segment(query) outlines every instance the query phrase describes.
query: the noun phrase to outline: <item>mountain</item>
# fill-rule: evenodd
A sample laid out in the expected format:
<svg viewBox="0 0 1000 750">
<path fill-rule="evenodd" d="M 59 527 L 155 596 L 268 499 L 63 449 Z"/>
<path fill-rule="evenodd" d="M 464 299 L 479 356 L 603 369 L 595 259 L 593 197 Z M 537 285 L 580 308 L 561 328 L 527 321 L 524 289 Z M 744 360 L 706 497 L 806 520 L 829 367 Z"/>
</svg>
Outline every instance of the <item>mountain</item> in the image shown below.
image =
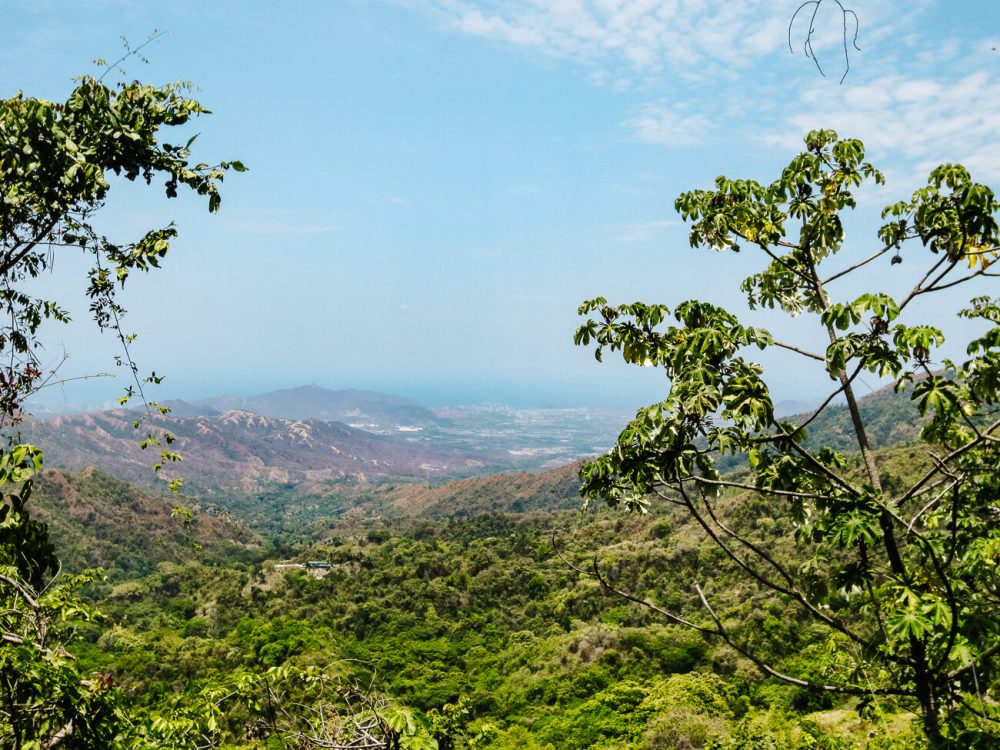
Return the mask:
<svg viewBox="0 0 1000 750">
<path fill-rule="evenodd" d="M 200 407 L 217 412 L 238 409 L 273 418 L 300 420 L 313 419 L 331 422 L 342 422 L 359 428 L 382 433 L 394 433 L 401 429 L 441 425 L 446 421 L 419 403 L 393 395 L 363 390 L 328 390 L 313 384 L 244 398 L 225 396 L 202 400 L 186 406 Z"/>
<path fill-rule="evenodd" d="M 327 525 L 331 522 L 412 519 L 457 519 L 497 513 L 514 513 L 549 512 L 580 508 L 582 504 L 578 474 L 581 462 L 576 462 L 540 473 L 522 472 L 497 474 L 454 480 L 435 486 L 412 482 L 341 483 L 334 485 L 305 485 L 267 496 L 235 499 L 232 508 L 256 527 L 301 530 L 314 524 Z"/>
<path fill-rule="evenodd" d="M 810 409 L 818 408 L 820 401 L 797 399 L 786 399 L 778 402 L 774 404 L 774 415 L 780 418 L 808 413 Z"/>
<path fill-rule="evenodd" d="M 865 425 L 869 443 L 874 448 L 886 448 L 917 440 L 929 417 L 921 417 L 912 399 L 912 386 L 908 385 L 903 392 L 896 392 L 892 384 L 871 392 L 858 400 L 858 407 Z M 807 445 L 812 448 L 828 446 L 840 451 L 852 452 L 859 450 L 848 408 L 844 403 L 830 406 L 807 426 Z M 801 424 L 813 415 L 808 412 L 787 418 L 793 423 Z"/>
<path fill-rule="evenodd" d="M 579 492 L 580 484 L 579 476 L 580 462 L 575 462 L 541 473 L 520 472 L 456 480 L 437 487 L 430 487 L 414 484 L 401 485 L 386 493 L 387 511 L 402 516 L 418 516 L 426 518 L 458 518 L 498 512 L 510 512 L 551 511 L 580 508 L 583 502 Z"/>
<path fill-rule="evenodd" d="M 233 408 L 217 414 L 185 419 L 171 415 L 155 419 L 154 428 L 170 431 L 177 439 L 170 449 L 183 455 L 183 464 L 166 466 L 158 475 L 151 472 L 159 449 L 140 450 L 136 441 L 144 435 L 133 428 L 137 412 L 119 410 L 64 416 L 44 421 L 27 419 L 20 427 L 20 439 L 44 446 L 47 465 L 73 469 L 95 466 L 122 479 L 148 487 L 159 484 L 169 476 L 183 476 L 186 490 L 208 494 L 229 491 L 253 492 L 280 484 L 383 477 L 446 477 L 480 473 L 489 468 L 505 469 L 511 463 L 503 456 L 452 448 L 442 449 L 423 443 L 377 435 L 334 422 L 273 418 Z"/>
<path fill-rule="evenodd" d="M 75 573 L 93 566 L 130 574 L 148 573 L 157 563 L 191 558 L 198 544 L 201 559 L 225 560 L 240 559 L 262 547 L 261 539 L 236 520 L 202 511 L 196 512 L 191 523 L 186 525 L 172 514 L 173 499 L 152 495 L 92 468 L 75 473 L 46 468 L 36 481 L 29 505 L 32 517 L 48 523 L 51 536 L 67 570 Z"/>
<path fill-rule="evenodd" d="M 177 418 L 193 418 L 209 416 L 216 416 L 221 412 L 202 402 L 191 402 L 183 400 L 172 400 L 163 402 L 162 406 L 168 407 L 170 416 Z"/>
</svg>

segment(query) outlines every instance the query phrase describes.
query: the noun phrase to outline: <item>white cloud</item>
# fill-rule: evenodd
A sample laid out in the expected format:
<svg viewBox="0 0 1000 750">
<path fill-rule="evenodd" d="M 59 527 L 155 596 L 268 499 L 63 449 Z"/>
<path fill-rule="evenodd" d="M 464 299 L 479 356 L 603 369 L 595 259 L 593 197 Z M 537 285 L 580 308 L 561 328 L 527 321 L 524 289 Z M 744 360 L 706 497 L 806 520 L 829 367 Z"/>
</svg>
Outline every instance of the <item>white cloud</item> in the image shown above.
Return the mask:
<svg viewBox="0 0 1000 750">
<path fill-rule="evenodd" d="M 467 34 L 494 39 L 521 47 L 536 47 L 551 55 L 595 63 L 613 62 L 643 72 L 688 68 L 712 62 L 728 68 L 749 66 L 762 56 L 784 48 L 787 21 L 770 0 L 746 0 L 736 3 L 726 0 L 496 0 L 487 3 L 470 0 L 432 0 L 427 6 L 450 27 Z"/>
<path fill-rule="evenodd" d="M 738 130 L 746 135 L 756 129 L 760 141 L 797 151 L 804 131 L 822 126 L 864 140 L 873 154 L 898 158 L 892 168 L 945 160 L 962 161 L 988 181 L 1000 176 L 1000 80 L 989 63 L 1000 59 L 997 40 L 940 38 L 927 30 L 926 22 L 939 8 L 939 0 L 914 0 L 904 13 L 893 0 L 870 0 L 859 10 L 861 51 L 850 50 L 851 71 L 842 86 L 837 85 L 844 68 L 842 18 L 833 2 L 823 4 L 813 44 L 827 77 L 821 79 L 801 53 L 809 14 L 800 14 L 791 31 L 796 58 L 788 56 L 788 24 L 797 2 L 785 7 L 768 0 L 425 0 L 393 0 L 434 13 L 445 28 L 573 63 L 594 86 L 657 99 L 633 107 L 620 121 L 640 142 L 682 147 Z M 848 26 L 848 45 L 854 31 Z"/>
<path fill-rule="evenodd" d="M 944 162 L 961 162 L 969 168 L 977 179 L 990 182 L 1000 179 L 1000 79 L 986 71 L 978 71 L 952 80 L 911 79 L 898 75 L 885 76 L 861 86 L 825 87 L 821 97 L 811 93 L 802 97 L 803 110 L 787 118 L 788 129 L 783 134 L 766 136 L 766 140 L 783 147 L 799 146 L 802 133 L 817 127 L 834 128 L 841 136 L 861 138 L 872 154 L 884 158 L 900 158 L 925 173 L 928 167 Z"/>
<path fill-rule="evenodd" d="M 665 104 L 645 104 L 638 108 L 635 113 L 626 119 L 622 124 L 633 130 L 637 139 L 645 143 L 669 145 L 690 145 L 699 142 L 704 134 L 712 128 L 712 123 L 706 116 L 689 112 L 686 105 L 678 105 L 672 108 Z"/>
</svg>

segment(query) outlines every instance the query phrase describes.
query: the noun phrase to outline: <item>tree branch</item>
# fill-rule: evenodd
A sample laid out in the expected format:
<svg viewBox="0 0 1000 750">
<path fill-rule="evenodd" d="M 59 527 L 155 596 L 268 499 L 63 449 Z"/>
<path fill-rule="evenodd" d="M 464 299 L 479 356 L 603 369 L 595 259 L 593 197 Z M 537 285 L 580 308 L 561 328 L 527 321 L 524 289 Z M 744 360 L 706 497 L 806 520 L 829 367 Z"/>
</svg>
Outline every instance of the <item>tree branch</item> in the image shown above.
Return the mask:
<svg viewBox="0 0 1000 750">
<path fill-rule="evenodd" d="M 941 471 L 936 465 L 935 467 L 931 469 L 897 501 L 897 505 L 901 505 L 907 500 L 914 496 L 923 486 L 927 482 Z M 939 459 L 942 464 L 946 464 L 975 447 L 982 442 L 982 438 L 977 438 L 954 450 L 942 459 Z M 984 437 L 989 436 L 1000 427 L 1000 420 L 997 420 L 986 429 L 982 431 Z"/>
<path fill-rule="evenodd" d="M 804 356 L 821 362 L 825 362 L 825 357 L 789 344 L 776 340 L 772 340 L 773 345 L 792 351 Z"/>
<path fill-rule="evenodd" d="M 913 696 L 914 692 L 892 688 L 880 688 L 830 685 L 813 682 L 785 674 L 772 667 L 747 649 L 734 641 L 709 603 L 699 584 L 695 580 L 694 585 L 703 605 L 716 625 L 716 629 L 713 634 L 721 638 L 726 644 L 751 661 L 762 671 L 766 674 L 788 683 L 802 687 L 829 692 L 852 695 L 880 695 Z"/>
<path fill-rule="evenodd" d="M 825 286 L 835 280 L 851 273 L 877 259 L 897 245 L 888 245 L 865 259 L 823 280 L 822 283 Z"/>
</svg>

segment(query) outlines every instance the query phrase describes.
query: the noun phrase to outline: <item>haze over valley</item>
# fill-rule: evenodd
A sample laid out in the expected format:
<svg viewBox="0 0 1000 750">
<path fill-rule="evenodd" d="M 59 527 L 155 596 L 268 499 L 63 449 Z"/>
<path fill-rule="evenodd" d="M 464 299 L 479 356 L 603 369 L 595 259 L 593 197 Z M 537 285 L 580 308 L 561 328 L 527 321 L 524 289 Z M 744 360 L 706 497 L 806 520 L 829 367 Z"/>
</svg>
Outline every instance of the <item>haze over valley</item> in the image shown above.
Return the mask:
<svg viewBox="0 0 1000 750">
<path fill-rule="evenodd" d="M 517 470 L 542 470 L 598 454 L 611 446 L 628 414 L 609 409 L 521 409 L 499 405 L 457 406 L 430 410 L 413 401 L 381 393 L 352 390 L 331 391 L 312 385 L 244 398 L 221 397 L 192 402 L 164 402 L 170 413 L 150 419 L 145 427 L 166 430 L 176 437 L 175 447 L 185 460 L 156 473 L 150 472 L 150 452 L 138 448 L 134 421 L 148 416 L 141 411 L 121 409 L 27 419 L 18 426 L 23 439 L 47 446 L 46 463 L 71 470 L 94 466 L 129 481 L 161 489 L 171 477 L 182 475 L 188 492 L 212 494 L 229 491 L 249 492 L 281 485 L 311 485 L 347 480 L 365 481 L 392 478 L 438 484 L 445 479 Z"/>
</svg>

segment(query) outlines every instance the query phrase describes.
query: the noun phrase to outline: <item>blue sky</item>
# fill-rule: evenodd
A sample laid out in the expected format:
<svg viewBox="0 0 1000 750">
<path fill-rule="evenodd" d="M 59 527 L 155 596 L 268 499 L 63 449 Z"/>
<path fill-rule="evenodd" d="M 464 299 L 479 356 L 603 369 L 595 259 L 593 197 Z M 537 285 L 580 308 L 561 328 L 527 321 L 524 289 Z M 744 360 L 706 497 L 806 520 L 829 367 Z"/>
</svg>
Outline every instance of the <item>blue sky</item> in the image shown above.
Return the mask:
<svg viewBox="0 0 1000 750">
<path fill-rule="evenodd" d="M 889 187 L 868 193 L 849 226 L 857 252 L 872 246 L 879 207 L 909 193 L 933 164 L 959 160 L 990 185 L 1000 181 L 1000 3 L 857 0 L 860 33 L 845 82 L 832 0 L 822 6 L 816 46 L 826 78 L 801 54 L 801 25 L 793 29 L 797 55 L 787 51 L 787 23 L 799 2 L 778 0 L 574 0 L 253 2 L 1 1 L 0 93 L 62 99 L 94 57 L 116 58 L 124 35 L 135 45 L 160 28 L 166 35 L 143 51 L 150 63 L 128 60 L 127 76 L 156 82 L 191 80 L 213 115 L 196 122 L 198 156 L 209 161 L 239 157 L 252 171 L 226 181 L 222 213 L 212 216 L 193 198 L 166 201 L 158 191 L 117 184 L 102 219 L 108 232 L 125 240 L 152 226 L 176 220 L 181 233 L 162 272 L 129 281 L 125 296 L 141 368 L 167 374 L 159 398 L 251 393 L 306 383 L 385 390 L 436 404 L 491 400 L 527 404 L 608 404 L 634 406 L 656 399 L 666 385 L 659 374 L 612 363 L 601 365 L 571 343 L 578 303 L 599 293 L 615 301 L 677 302 L 698 295 L 740 310 L 737 281 L 755 270 L 758 258 L 691 250 L 671 205 L 680 191 L 707 186 L 718 173 L 770 180 L 795 152 L 805 130 L 826 126 L 866 141 L 871 159 L 888 173 Z M 69 300 L 78 322 L 49 332 L 43 361 L 67 359 L 60 371 L 65 378 L 112 370 L 115 342 L 88 327 L 78 259 L 60 257 L 44 285 Z M 780 399 L 822 396 L 826 377 L 778 354 L 765 360 Z M 107 379 L 48 392 L 47 401 L 102 403 L 114 399 L 124 384 Z M 902 289 L 913 266 L 872 271 L 883 292 Z M 765 316 L 760 321 L 803 343 L 817 333 Z M 940 308 L 926 306 L 916 312 L 931 318 Z"/>
</svg>

